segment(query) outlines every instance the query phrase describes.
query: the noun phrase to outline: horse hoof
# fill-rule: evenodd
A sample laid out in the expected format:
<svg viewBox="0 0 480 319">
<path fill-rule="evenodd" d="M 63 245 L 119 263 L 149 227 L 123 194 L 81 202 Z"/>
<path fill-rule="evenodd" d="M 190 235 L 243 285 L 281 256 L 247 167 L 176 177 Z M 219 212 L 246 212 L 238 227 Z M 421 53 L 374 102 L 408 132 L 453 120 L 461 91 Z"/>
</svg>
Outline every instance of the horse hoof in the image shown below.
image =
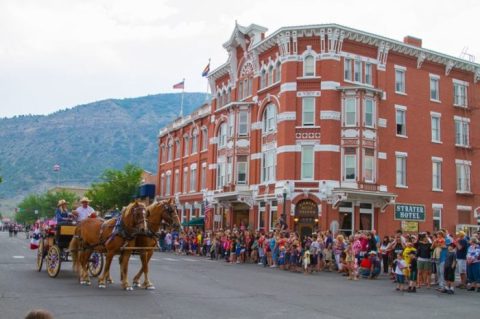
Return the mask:
<svg viewBox="0 0 480 319">
<path fill-rule="evenodd" d="M 88 281 L 84 284 L 87 286 L 91 286 L 91 282 L 89 281 Z"/>
<path fill-rule="evenodd" d="M 107 288 L 106 287 L 106 285 L 104 284 L 99 284 L 98 288 L 103 289 Z"/>
<path fill-rule="evenodd" d="M 136 282 L 134 282 L 132 286 L 135 288 L 139 288 L 140 286 L 140 284 Z"/>
<path fill-rule="evenodd" d="M 125 290 L 128 291 L 133 291 L 133 287 L 129 286 L 130 287 L 126 287 Z"/>
<path fill-rule="evenodd" d="M 154 285 L 149 285 L 151 286 L 147 286 L 146 289 L 149 290 L 155 290 L 156 289 Z"/>
<path fill-rule="evenodd" d="M 86 285 L 86 281 L 80 281 L 80 285 Z"/>
<path fill-rule="evenodd" d="M 113 284 L 115 282 L 112 280 L 107 280 L 108 285 L 109 284 Z"/>
</svg>

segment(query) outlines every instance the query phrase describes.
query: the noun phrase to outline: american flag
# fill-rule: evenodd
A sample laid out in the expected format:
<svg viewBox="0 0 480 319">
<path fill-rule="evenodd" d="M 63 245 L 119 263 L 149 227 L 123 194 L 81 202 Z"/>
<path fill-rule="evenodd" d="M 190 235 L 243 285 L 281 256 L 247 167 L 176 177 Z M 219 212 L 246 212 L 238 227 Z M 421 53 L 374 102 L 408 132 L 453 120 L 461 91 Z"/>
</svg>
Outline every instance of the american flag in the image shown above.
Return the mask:
<svg viewBox="0 0 480 319">
<path fill-rule="evenodd" d="M 185 80 L 182 80 L 182 81 L 178 83 L 173 85 L 173 89 L 184 89 Z"/>
<path fill-rule="evenodd" d="M 55 164 L 53 167 L 53 171 L 60 171 L 60 165 L 59 164 Z"/>
<path fill-rule="evenodd" d="M 204 221 L 205 225 L 207 225 L 210 217 L 211 207 L 210 202 L 209 204 L 207 200 L 206 199 L 203 203 L 203 212 L 205 217 Z"/>
</svg>

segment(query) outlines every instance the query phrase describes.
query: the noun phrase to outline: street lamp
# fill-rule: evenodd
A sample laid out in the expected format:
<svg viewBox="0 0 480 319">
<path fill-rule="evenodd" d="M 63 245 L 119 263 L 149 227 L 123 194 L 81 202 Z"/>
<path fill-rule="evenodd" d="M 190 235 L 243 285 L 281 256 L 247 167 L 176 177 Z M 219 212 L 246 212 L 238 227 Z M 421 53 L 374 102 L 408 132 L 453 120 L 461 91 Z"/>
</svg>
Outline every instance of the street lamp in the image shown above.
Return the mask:
<svg viewBox="0 0 480 319">
<path fill-rule="evenodd" d="M 287 196 L 289 189 L 287 185 L 289 184 L 288 180 L 284 185 L 282 192 L 283 196 L 283 209 L 281 217 L 282 220 L 281 225 L 281 229 L 283 230 L 287 228 L 286 217 L 286 204 Z"/>
</svg>

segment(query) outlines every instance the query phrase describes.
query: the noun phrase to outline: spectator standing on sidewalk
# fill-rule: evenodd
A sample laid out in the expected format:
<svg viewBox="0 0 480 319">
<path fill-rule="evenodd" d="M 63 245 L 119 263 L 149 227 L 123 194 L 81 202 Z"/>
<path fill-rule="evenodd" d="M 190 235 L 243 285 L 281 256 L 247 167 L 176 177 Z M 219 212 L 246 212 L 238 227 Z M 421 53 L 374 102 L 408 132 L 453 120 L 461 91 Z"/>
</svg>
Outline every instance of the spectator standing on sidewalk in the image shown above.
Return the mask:
<svg viewBox="0 0 480 319">
<path fill-rule="evenodd" d="M 463 231 L 459 231 L 457 234 L 457 248 L 456 252 L 457 264 L 457 269 L 460 276 L 460 284 L 456 287 L 459 288 L 466 288 L 466 279 L 467 268 L 466 259 L 467 255 L 468 243 L 465 237 L 465 233 Z"/>
</svg>

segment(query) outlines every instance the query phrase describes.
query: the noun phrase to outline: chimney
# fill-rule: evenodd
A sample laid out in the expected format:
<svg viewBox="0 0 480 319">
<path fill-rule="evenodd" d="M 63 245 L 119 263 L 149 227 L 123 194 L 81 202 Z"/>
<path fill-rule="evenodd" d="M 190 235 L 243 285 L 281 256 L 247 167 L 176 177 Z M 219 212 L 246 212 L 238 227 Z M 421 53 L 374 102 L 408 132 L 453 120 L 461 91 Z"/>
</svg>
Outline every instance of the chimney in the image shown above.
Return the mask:
<svg viewBox="0 0 480 319">
<path fill-rule="evenodd" d="M 406 44 L 412 45 L 418 47 L 422 48 L 422 39 L 407 35 L 407 36 L 404 37 L 403 42 Z"/>
</svg>

